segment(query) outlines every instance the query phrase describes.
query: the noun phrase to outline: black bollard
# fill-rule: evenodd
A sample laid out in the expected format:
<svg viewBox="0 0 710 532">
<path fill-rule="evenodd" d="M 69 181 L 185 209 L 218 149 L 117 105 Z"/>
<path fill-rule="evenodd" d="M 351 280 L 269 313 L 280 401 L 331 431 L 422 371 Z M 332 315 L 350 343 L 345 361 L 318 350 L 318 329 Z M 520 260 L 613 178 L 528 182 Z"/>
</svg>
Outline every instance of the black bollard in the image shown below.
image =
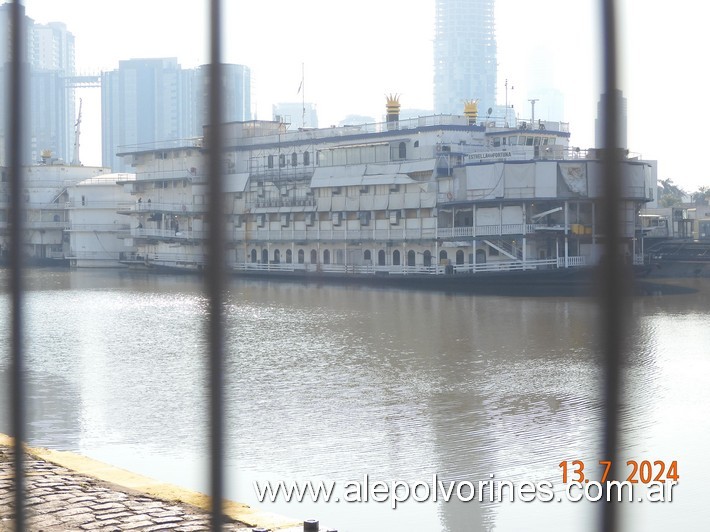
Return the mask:
<svg viewBox="0 0 710 532">
<path fill-rule="evenodd" d="M 303 526 L 303 532 L 318 532 L 319 530 L 319 522 L 316 520 L 309 519 L 311 520 L 305 520 Z"/>
</svg>

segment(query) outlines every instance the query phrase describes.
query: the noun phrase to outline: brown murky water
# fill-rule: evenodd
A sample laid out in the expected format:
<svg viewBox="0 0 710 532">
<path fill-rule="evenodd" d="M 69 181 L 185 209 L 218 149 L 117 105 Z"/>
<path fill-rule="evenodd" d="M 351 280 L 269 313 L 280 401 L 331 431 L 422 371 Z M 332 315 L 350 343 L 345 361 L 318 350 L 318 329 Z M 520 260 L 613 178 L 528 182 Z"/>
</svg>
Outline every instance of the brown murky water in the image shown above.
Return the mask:
<svg viewBox="0 0 710 532">
<path fill-rule="evenodd" d="M 228 296 L 227 424 L 229 432 L 227 496 L 298 518 L 315 518 L 339 530 L 504 531 L 595 530 L 597 506 L 582 502 L 406 502 L 393 511 L 388 503 L 258 503 L 251 482 L 275 479 L 357 481 L 367 474 L 373 480 L 429 481 L 435 473 L 440 480 L 476 481 L 494 478 L 516 483 L 550 481 L 557 496 L 563 494 L 560 461 L 584 460 L 590 475 L 599 477 L 602 375 L 595 352 L 597 308 L 594 299 L 472 296 L 415 291 L 234 280 Z M 199 279 L 120 272 L 33 270 L 28 278 L 27 317 L 31 437 L 33 444 L 76 451 L 142 473 L 196 489 L 207 489 L 204 474 L 206 383 L 203 340 L 205 307 Z M 629 357 L 624 369 L 623 453 L 624 459 L 678 461 L 680 480 L 671 503 L 624 504 L 624 530 L 694 530 L 710 519 L 703 483 L 710 471 L 704 451 L 710 446 L 710 421 L 706 413 L 710 398 L 710 286 L 701 282 L 687 295 L 638 297 L 632 303 L 635 320 L 629 339 Z M 1 338 L 7 339 L 7 299 L 5 295 Z M 0 411 L 0 430 L 7 432 L 6 410 Z M 3 349 L 0 370 L 6 374 L 7 354 Z"/>
</svg>

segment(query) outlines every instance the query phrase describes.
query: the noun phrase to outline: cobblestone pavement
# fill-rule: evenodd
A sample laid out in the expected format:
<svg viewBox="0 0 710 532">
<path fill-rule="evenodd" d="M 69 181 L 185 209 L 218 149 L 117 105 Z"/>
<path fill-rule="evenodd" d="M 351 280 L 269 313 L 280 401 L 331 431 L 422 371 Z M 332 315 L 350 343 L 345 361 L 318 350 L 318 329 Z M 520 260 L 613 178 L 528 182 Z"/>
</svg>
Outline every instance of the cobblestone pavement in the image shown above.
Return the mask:
<svg viewBox="0 0 710 532">
<path fill-rule="evenodd" d="M 169 530 L 179 532 L 187 532 L 209 530 L 209 516 L 204 510 L 181 503 L 167 502 L 114 487 L 109 484 L 71 471 L 65 468 L 28 456 L 26 460 L 26 477 L 27 529 L 31 531 L 122 531 L 126 530 L 149 531 Z M 14 493 L 12 489 L 12 456 L 9 448 L 0 446 L 0 532 L 11 531 L 14 512 Z M 224 530 L 251 530 L 245 525 L 225 518 Z"/>
</svg>

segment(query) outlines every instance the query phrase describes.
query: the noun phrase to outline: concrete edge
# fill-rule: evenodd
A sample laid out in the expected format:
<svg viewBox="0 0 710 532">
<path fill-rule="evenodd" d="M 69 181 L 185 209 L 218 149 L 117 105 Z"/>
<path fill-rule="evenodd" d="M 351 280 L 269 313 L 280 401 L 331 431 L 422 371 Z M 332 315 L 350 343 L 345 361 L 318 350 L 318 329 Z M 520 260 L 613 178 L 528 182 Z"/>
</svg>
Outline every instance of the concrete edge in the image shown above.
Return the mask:
<svg viewBox="0 0 710 532">
<path fill-rule="evenodd" d="M 114 485 L 118 488 L 143 494 L 169 502 L 181 502 L 209 512 L 211 508 L 211 498 L 207 495 L 149 478 L 72 452 L 30 447 L 25 444 L 25 450 L 29 455 L 65 468 L 77 473 Z M 251 527 L 261 527 L 272 530 L 292 529 L 303 526 L 303 521 L 297 521 L 274 513 L 258 510 L 242 503 L 225 500 L 223 506 L 224 514 Z M 13 446 L 15 440 L 11 437 L 0 433 L 0 446 Z"/>
</svg>

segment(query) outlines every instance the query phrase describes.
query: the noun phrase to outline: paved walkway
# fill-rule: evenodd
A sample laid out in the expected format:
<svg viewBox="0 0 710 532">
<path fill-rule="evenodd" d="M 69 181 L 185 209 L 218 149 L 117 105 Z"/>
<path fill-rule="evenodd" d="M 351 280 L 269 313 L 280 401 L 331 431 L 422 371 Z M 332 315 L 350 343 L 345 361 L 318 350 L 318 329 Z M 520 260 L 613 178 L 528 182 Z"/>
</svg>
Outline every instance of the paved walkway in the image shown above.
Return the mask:
<svg viewBox="0 0 710 532">
<path fill-rule="evenodd" d="M 126 530 L 149 531 L 168 530 L 178 532 L 209 531 L 209 513 L 203 509 L 189 504 L 157 498 L 138 491 L 123 487 L 91 477 L 28 454 L 26 460 L 26 477 L 27 529 L 31 531 L 55 532 L 76 531 L 122 531 Z M 12 449 L 6 445 L 0 444 L 0 532 L 13 531 L 14 493 L 12 489 Z M 250 526 L 225 516 L 224 530 L 252 530 Z M 302 527 L 273 527 L 284 532 L 302 530 Z"/>
</svg>

